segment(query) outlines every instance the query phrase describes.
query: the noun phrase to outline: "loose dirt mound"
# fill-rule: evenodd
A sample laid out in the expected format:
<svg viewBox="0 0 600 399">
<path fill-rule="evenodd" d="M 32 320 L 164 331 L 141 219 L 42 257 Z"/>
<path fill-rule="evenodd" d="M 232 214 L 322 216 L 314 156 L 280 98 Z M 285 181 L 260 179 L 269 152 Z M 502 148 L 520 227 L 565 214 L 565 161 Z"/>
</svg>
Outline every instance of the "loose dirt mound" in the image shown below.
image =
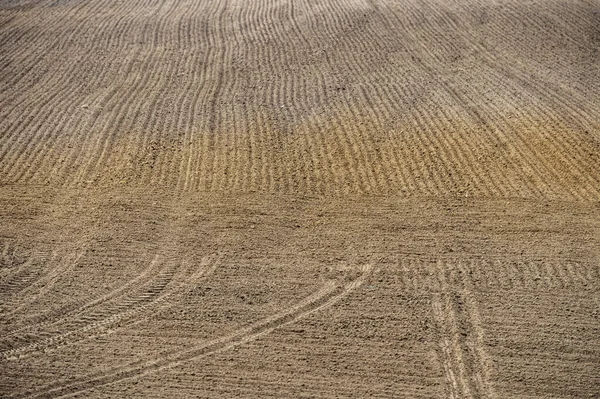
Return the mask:
<svg viewBox="0 0 600 399">
<path fill-rule="evenodd" d="M 0 397 L 80 397 L 448 397 L 453 398 L 600 397 L 600 6 L 592 1 L 278 1 L 3 1 L 0 10 Z"/>
</svg>

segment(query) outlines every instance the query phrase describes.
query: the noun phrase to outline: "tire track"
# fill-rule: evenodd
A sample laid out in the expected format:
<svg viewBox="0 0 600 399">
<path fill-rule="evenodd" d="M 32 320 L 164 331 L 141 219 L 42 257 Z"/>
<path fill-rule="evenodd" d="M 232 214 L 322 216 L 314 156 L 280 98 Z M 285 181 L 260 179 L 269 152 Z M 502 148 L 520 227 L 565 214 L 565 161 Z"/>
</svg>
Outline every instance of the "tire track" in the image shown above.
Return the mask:
<svg viewBox="0 0 600 399">
<path fill-rule="evenodd" d="M 149 266 L 139 275 L 113 290 L 102 296 L 81 304 L 71 305 L 66 312 L 62 309 L 60 314 L 54 314 L 54 312 L 45 315 L 42 319 L 37 322 L 31 323 L 14 330 L 4 333 L 0 338 L 3 339 L 18 334 L 24 334 L 28 331 L 35 328 L 39 328 L 47 326 L 54 326 L 75 315 L 83 314 L 90 309 L 94 309 L 111 300 L 119 298 L 126 295 L 126 291 L 140 286 L 153 279 L 160 273 L 161 269 L 156 266 L 159 265 L 157 254 L 149 264 Z"/>
<path fill-rule="evenodd" d="M 432 300 L 433 315 L 438 325 L 440 339 L 439 343 L 442 363 L 449 389 L 449 397 L 453 399 L 466 398 L 495 398 L 494 394 L 490 384 L 489 375 L 488 357 L 484 350 L 483 331 L 475 300 L 467 285 L 463 280 L 461 288 L 450 288 L 456 286 L 454 282 L 450 282 L 453 273 L 442 262 L 438 262 L 438 271 L 441 283 L 441 292 L 433 295 Z"/>
<path fill-rule="evenodd" d="M 31 255 L 25 261 L 8 272 L 0 281 L 0 297 L 5 301 L 10 301 L 12 297 L 20 293 L 25 290 L 30 286 L 43 279 L 50 271 L 44 270 L 44 264 L 37 256 Z M 42 260 L 45 255 L 40 253 Z M 56 257 L 56 252 L 51 256 Z"/>
<path fill-rule="evenodd" d="M 166 290 L 175 273 L 175 267 L 171 265 L 159 271 L 152 279 L 145 281 L 131 293 L 131 289 L 114 298 L 114 300 L 102 300 L 103 298 L 93 301 L 94 305 L 88 305 L 75 314 L 47 324 L 36 325 L 18 333 L 12 333 L 8 339 L 4 339 L 0 345 L 3 349 L 0 356 L 6 360 L 29 355 L 58 346 L 64 345 L 84 339 L 95 331 L 141 311 L 153 302 L 162 298 L 161 294 Z"/>
<path fill-rule="evenodd" d="M 133 319 L 140 313 L 151 310 L 175 298 L 179 292 L 186 292 L 181 286 L 173 281 L 178 268 L 174 265 L 167 264 L 165 268 L 160 269 L 148 278 L 140 276 L 133 281 L 108 294 L 89 303 L 80 308 L 75 312 L 70 312 L 59 320 L 27 327 L 11 333 L 9 337 L 3 340 L 1 346 L 10 348 L 1 352 L 1 356 L 5 359 L 21 358 L 39 352 L 80 341 L 107 329 L 111 325 Z M 187 283 L 196 281 L 200 278 L 204 278 L 214 271 L 219 263 L 220 258 L 216 258 L 214 264 L 207 269 L 203 268 L 187 277 Z M 131 287 L 136 285 L 138 280 L 142 280 L 132 293 Z M 151 267 L 143 274 L 150 274 Z"/>
<path fill-rule="evenodd" d="M 15 246 L 8 241 L 5 241 L 0 260 L 0 284 L 6 284 L 6 281 L 25 271 L 32 262 L 34 256 L 23 256 L 17 252 Z M 7 291 L 3 290 L 0 290 L 0 295 Z"/>
<path fill-rule="evenodd" d="M 0 352 L 0 356 L 6 360 L 25 357 L 81 341 L 105 332 L 115 324 L 134 323 L 141 313 L 155 312 L 168 306 L 179 298 L 190 292 L 198 283 L 207 278 L 221 265 L 222 255 L 202 259 L 201 267 L 186 276 L 179 282 L 175 282 L 175 274 L 178 268 L 172 264 L 158 270 L 156 274 L 139 285 L 132 294 L 131 288 L 135 284 L 128 284 L 98 299 L 87 304 L 78 310 L 76 314 L 70 314 L 60 320 L 45 324 L 43 331 L 38 324 L 36 331 L 27 333 L 20 329 L 18 334 L 13 332 L 8 339 L 4 339 L 0 346 L 11 348 Z M 148 274 L 153 269 L 149 267 Z"/>
<path fill-rule="evenodd" d="M 49 271 L 42 277 L 19 292 L 19 297 L 14 300 L 3 304 L 0 308 L 0 313 L 4 319 L 10 318 L 17 314 L 21 316 L 21 311 L 32 303 L 50 292 L 58 280 L 74 268 L 86 251 L 83 250 L 78 253 L 68 255 L 60 257 L 55 253 L 52 254 L 52 259 L 47 264 L 47 266 L 57 262 L 57 265 L 49 268 Z M 5 311 L 8 307 L 11 310 Z"/>
<path fill-rule="evenodd" d="M 81 378 L 59 382 L 49 385 L 42 389 L 9 396 L 11 398 L 45 398 L 65 396 L 84 392 L 97 387 L 133 378 L 137 378 L 166 369 L 175 367 L 185 362 L 195 360 L 239 346 L 269 334 L 276 329 L 289 324 L 332 306 L 347 296 L 364 282 L 372 270 L 372 265 L 368 264 L 362 267 L 361 274 L 356 278 L 345 284 L 334 281 L 328 281 L 316 292 L 293 305 L 269 317 L 263 319 L 249 326 L 240 329 L 229 335 L 205 342 L 201 342 L 188 349 L 168 354 L 160 359 L 134 362 L 111 370 L 92 374 Z"/>
</svg>

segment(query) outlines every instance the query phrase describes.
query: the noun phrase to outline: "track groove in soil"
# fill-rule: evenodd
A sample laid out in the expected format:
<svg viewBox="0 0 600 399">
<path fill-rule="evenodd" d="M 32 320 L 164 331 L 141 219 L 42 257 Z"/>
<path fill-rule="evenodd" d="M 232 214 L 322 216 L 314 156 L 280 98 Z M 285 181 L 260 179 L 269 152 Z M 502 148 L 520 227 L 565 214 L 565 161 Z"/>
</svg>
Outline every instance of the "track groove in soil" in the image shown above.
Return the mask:
<svg viewBox="0 0 600 399">
<path fill-rule="evenodd" d="M 342 0 L 320 1 L 167 0 L 7 0 L 0 5 L 0 397 L 84 395 L 91 398 L 188 396 L 221 397 L 424 397 L 428 398 L 599 397 L 600 170 L 600 67 L 598 5 L 593 1 L 541 0 Z M 355 269 L 373 259 L 377 272 Z"/>
</svg>

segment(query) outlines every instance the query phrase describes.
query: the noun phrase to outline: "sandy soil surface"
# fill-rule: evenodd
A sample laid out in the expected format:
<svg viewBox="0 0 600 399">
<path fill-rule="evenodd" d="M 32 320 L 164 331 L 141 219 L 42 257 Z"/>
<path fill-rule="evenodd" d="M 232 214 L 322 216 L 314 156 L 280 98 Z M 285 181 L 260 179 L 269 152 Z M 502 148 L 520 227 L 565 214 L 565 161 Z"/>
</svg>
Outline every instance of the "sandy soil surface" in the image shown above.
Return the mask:
<svg viewBox="0 0 600 399">
<path fill-rule="evenodd" d="M 302 1 L 182 0 L 8 0 L 0 1 L 0 398 L 232 398 L 384 397 L 393 398 L 600 398 L 600 3 L 595 0 L 364 0 Z"/>
</svg>

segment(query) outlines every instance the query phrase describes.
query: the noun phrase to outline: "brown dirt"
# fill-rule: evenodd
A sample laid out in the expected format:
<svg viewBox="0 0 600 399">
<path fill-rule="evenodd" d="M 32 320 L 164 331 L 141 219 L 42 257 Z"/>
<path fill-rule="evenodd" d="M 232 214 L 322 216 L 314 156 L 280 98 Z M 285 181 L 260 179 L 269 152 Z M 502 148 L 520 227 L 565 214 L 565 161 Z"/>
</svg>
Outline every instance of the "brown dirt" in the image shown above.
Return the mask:
<svg viewBox="0 0 600 399">
<path fill-rule="evenodd" d="M 79 396 L 87 398 L 242 397 L 356 397 L 497 398 L 600 397 L 600 6 L 594 1 L 447 0 L 405 1 L 154 1 L 10 0 L 0 4 L 0 398 Z"/>
</svg>

